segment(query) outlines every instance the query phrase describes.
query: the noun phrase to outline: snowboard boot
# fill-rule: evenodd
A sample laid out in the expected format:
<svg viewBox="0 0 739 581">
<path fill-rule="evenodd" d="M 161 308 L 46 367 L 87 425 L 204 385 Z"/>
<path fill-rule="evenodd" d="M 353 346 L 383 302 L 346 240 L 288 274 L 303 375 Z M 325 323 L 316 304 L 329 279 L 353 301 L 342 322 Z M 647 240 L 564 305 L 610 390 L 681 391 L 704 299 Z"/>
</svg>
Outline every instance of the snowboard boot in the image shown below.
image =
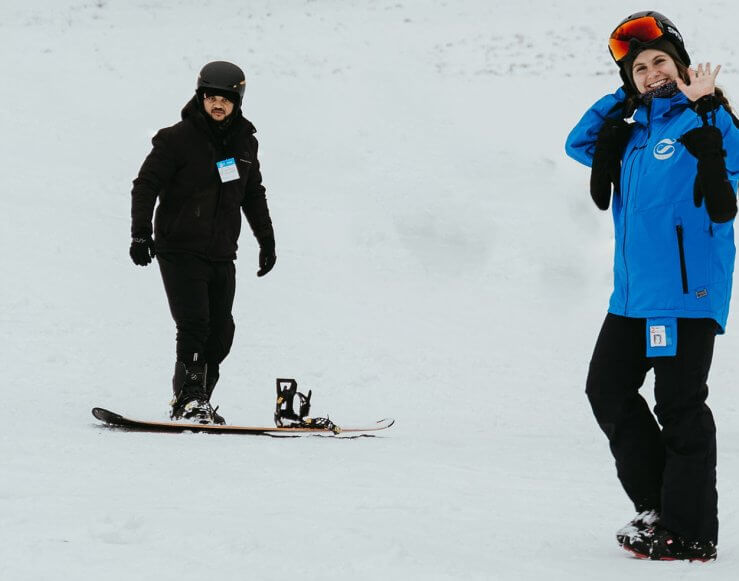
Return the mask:
<svg viewBox="0 0 739 581">
<path fill-rule="evenodd" d="M 638 538 L 642 537 L 646 538 L 652 536 L 654 531 L 654 525 L 659 521 L 659 514 L 654 510 L 646 510 L 639 513 L 628 523 L 616 532 L 616 538 L 619 545 L 623 547 L 627 541 L 634 541 Z"/>
<path fill-rule="evenodd" d="M 207 401 L 210 402 L 216 384 L 217 384 L 219 377 L 219 366 L 216 364 L 207 364 L 206 367 L 207 371 L 205 388 Z M 225 419 L 221 415 L 217 413 L 218 407 L 213 410 L 213 423 L 222 425 L 226 423 Z"/>
<path fill-rule="evenodd" d="M 653 533 L 647 537 L 637 537 L 632 541 L 627 539 L 622 547 L 639 558 L 645 559 L 667 561 L 677 560 L 698 561 L 704 562 L 716 559 L 717 555 L 716 543 L 709 541 L 689 541 L 671 532 L 657 523 L 653 528 Z"/>
<path fill-rule="evenodd" d="M 170 418 L 175 421 L 182 420 L 203 424 L 216 424 L 216 414 L 207 397 L 206 388 L 207 366 L 199 366 L 195 363 L 187 364 L 177 361 L 173 381 L 173 388 L 174 396 L 171 402 Z"/>
</svg>

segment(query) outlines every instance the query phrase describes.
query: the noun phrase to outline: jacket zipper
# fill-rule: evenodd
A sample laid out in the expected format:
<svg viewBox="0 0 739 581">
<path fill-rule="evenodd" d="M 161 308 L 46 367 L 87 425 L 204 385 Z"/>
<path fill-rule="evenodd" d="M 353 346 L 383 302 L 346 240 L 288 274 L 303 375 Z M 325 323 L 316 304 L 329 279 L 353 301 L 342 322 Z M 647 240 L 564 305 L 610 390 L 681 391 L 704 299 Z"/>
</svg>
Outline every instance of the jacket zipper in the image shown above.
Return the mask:
<svg viewBox="0 0 739 581">
<path fill-rule="evenodd" d="M 216 234 L 216 228 L 220 211 L 223 184 L 219 175 L 218 180 L 218 185 L 215 211 L 212 219 L 210 239 L 207 250 L 207 255 L 208 259 L 212 260 L 214 255 L 214 249 Z M 220 158 L 225 160 L 225 156 L 221 155 L 220 149 L 213 147 L 213 165 Z"/>
<path fill-rule="evenodd" d="M 218 188 L 217 198 L 216 203 L 216 207 L 211 228 L 212 228 L 211 233 L 210 240 L 208 248 L 208 258 L 212 260 L 214 255 L 214 251 L 215 241 L 217 230 L 218 219 L 220 212 L 222 193 L 223 184 L 221 183 Z"/>
<path fill-rule="evenodd" d="M 623 234 L 622 251 L 625 275 L 626 281 L 624 311 L 628 313 L 629 291 L 629 277 L 627 260 L 626 255 L 626 247 L 629 203 L 631 196 L 631 185 L 633 173 L 633 168 L 635 164 L 637 155 L 637 150 L 642 150 L 645 146 L 635 146 L 631 151 L 629 162 L 628 181 L 626 189 L 621 192 L 623 207 Z M 623 176 L 622 177 L 622 184 L 624 183 Z"/>
<path fill-rule="evenodd" d="M 647 136 L 643 145 L 635 146 L 632 150 L 628 178 L 628 187 L 626 191 L 628 195 L 624 192 L 620 192 L 623 198 L 624 224 L 623 229 L 623 239 L 622 250 L 626 282 L 624 311 L 628 316 L 629 288 L 629 278 L 627 261 L 626 256 L 626 246 L 629 204 L 628 206 L 626 202 L 633 203 L 631 199 L 631 185 L 633 173 L 633 168 L 636 161 L 636 154 L 637 150 L 643 151 L 649 143 L 651 136 L 651 105 L 648 105 L 647 122 Z M 624 183 L 622 178 L 622 184 Z"/>
<path fill-rule="evenodd" d="M 684 248 L 683 231 L 683 226 L 679 223 L 676 227 L 676 232 L 678 244 L 680 264 L 681 275 L 683 294 L 688 294 L 688 282 L 687 271 Z"/>
</svg>

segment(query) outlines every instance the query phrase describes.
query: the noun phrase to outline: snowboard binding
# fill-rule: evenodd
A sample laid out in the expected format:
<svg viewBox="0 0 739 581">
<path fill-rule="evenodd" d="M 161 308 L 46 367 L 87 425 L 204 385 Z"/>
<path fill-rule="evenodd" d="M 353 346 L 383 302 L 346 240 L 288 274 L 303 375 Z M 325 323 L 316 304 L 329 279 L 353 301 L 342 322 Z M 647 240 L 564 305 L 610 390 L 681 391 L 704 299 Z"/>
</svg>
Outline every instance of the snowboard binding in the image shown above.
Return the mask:
<svg viewBox="0 0 739 581">
<path fill-rule="evenodd" d="M 340 428 L 333 423 L 329 418 L 309 418 L 312 389 L 306 395 L 297 391 L 297 381 L 293 379 L 276 378 L 276 385 L 277 396 L 274 420 L 277 427 L 297 427 L 326 428 L 336 433 L 340 433 Z M 300 405 L 296 414 L 294 407 L 296 395 Z"/>
</svg>

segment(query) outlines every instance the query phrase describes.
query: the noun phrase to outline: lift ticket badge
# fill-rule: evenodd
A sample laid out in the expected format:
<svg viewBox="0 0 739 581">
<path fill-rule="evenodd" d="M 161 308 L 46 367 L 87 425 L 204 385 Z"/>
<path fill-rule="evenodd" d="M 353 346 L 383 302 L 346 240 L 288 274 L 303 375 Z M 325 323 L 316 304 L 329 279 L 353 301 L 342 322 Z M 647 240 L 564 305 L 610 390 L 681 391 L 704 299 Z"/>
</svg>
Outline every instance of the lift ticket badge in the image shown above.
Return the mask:
<svg viewBox="0 0 739 581">
<path fill-rule="evenodd" d="M 653 319 L 647 319 L 647 357 L 675 356 L 677 347 L 677 320 L 674 318 L 655 318 Z"/>
<path fill-rule="evenodd" d="M 222 183 L 225 183 L 239 179 L 239 175 L 235 160 L 233 157 L 217 162 L 217 166 Z"/>
</svg>

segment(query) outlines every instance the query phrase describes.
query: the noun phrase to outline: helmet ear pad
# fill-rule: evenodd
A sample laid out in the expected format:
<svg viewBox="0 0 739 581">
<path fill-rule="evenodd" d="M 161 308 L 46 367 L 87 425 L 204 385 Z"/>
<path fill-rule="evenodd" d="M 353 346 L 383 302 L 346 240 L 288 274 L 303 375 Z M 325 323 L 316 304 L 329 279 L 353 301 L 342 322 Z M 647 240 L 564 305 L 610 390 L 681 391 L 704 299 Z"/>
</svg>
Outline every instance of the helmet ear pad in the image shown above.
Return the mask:
<svg viewBox="0 0 739 581">
<path fill-rule="evenodd" d="M 624 89 L 629 96 L 636 96 L 638 93 L 634 85 L 633 84 L 633 80 L 627 74 L 623 65 L 619 65 L 619 73 L 622 80 L 624 84 Z"/>
</svg>

